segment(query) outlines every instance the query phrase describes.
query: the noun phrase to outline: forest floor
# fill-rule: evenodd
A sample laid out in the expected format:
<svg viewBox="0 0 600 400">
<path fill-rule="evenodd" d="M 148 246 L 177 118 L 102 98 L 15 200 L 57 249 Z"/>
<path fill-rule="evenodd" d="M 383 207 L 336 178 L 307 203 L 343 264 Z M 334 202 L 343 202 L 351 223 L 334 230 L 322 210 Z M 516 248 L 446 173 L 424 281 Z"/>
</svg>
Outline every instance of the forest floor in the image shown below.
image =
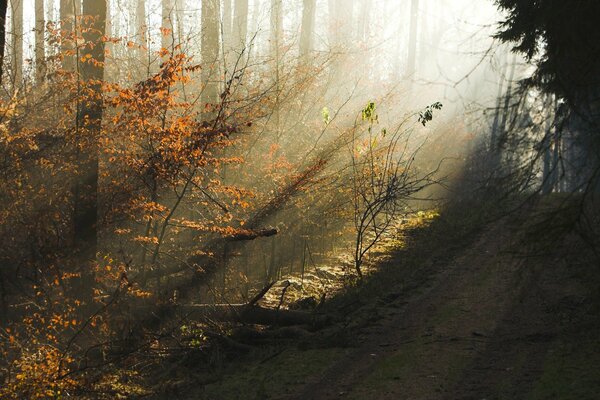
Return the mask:
<svg viewBox="0 0 600 400">
<path fill-rule="evenodd" d="M 299 339 L 282 340 L 243 358 L 225 363 L 218 373 L 207 380 L 200 378 L 188 389 L 172 394 L 167 398 L 202 399 L 496 399 L 597 399 L 600 392 L 600 300 L 599 290 L 600 269 L 591 262 L 583 244 L 575 238 L 568 238 L 550 248 L 538 249 L 526 226 L 531 222 L 527 212 L 480 225 L 476 230 L 466 228 L 477 224 L 463 218 L 459 224 L 441 218 L 429 227 L 413 232 L 409 245 L 396 251 L 388 261 L 360 287 L 346 292 L 330 302 L 328 310 L 344 317 L 340 324 Z"/>
</svg>

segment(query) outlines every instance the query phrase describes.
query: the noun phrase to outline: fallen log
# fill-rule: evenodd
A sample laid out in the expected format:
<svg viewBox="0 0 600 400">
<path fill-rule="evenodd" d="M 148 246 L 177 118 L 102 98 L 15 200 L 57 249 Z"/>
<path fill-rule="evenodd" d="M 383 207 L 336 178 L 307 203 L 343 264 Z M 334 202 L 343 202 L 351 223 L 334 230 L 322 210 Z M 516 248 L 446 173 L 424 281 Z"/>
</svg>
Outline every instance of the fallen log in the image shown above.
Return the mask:
<svg viewBox="0 0 600 400">
<path fill-rule="evenodd" d="M 218 321 L 235 322 L 249 324 L 283 326 L 306 325 L 314 327 L 321 327 L 331 323 L 331 317 L 327 315 L 310 312 L 291 310 L 279 310 L 261 307 L 256 305 L 240 304 L 231 305 L 227 304 L 206 305 L 204 304 L 193 304 L 191 305 L 183 305 L 177 306 L 178 312 L 184 315 L 187 319 L 194 320 L 204 320 L 208 319 Z"/>
<path fill-rule="evenodd" d="M 251 230 L 245 230 L 238 233 L 232 236 L 226 237 L 226 240 L 231 242 L 242 241 L 250 241 L 254 240 L 258 238 L 270 237 L 278 234 L 278 228 L 263 228 L 265 229 Z"/>
</svg>

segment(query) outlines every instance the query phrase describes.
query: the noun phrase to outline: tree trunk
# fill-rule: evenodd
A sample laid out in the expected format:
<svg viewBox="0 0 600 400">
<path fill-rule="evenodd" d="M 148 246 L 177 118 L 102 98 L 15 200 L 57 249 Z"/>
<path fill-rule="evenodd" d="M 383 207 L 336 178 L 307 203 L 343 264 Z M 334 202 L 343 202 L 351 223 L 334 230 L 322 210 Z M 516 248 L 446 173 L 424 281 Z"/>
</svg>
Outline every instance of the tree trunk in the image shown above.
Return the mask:
<svg viewBox="0 0 600 400">
<path fill-rule="evenodd" d="M 23 0 L 11 0 L 12 26 L 12 59 L 11 66 L 12 64 L 13 83 L 16 87 L 20 87 L 23 83 Z"/>
<path fill-rule="evenodd" d="M 282 30 L 283 23 L 282 6 L 282 0 L 271 0 L 271 16 L 270 20 L 271 24 L 271 53 L 274 59 L 278 63 L 279 61 L 280 47 L 282 43 L 283 39 Z"/>
<path fill-rule="evenodd" d="M 138 76 L 138 80 L 144 80 L 150 73 L 149 69 L 148 50 L 148 33 L 146 15 L 146 0 L 137 0 L 136 9 L 136 28 L 137 32 L 135 32 L 139 37 L 138 45 L 140 46 L 137 50 L 137 58 L 140 65 L 145 66 L 145 70 L 140 68 L 140 72 Z"/>
<path fill-rule="evenodd" d="M 248 0 L 235 0 L 233 27 L 235 41 L 234 46 L 239 50 L 246 48 L 247 35 L 248 23 Z"/>
<path fill-rule="evenodd" d="M 233 8 L 232 7 L 232 0 L 223 0 L 223 42 L 228 43 L 231 41 L 232 25 Z"/>
<path fill-rule="evenodd" d="M 74 230 L 75 246 L 80 260 L 82 281 L 84 300 L 89 302 L 93 283 L 93 266 L 95 262 L 97 249 L 97 226 L 98 158 L 98 139 L 103 113 L 103 106 L 101 82 L 104 74 L 105 46 L 102 38 L 105 33 L 107 6 L 105 0 L 85 0 L 83 4 L 83 14 L 95 17 L 92 27 L 84 32 L 83 37 L 86 43 L 92 43 L 92 46 L 84 46 L 82 50 L 82 59 L 90 59 L 81 63 L 81 78 L 92 94 L 80 104 L 77 117 L 78 123 L 86 134 L 80 135 L 82 142 L 78 143 L 80 148 L 78 156 L 79 174 L 75 189 L 74 220 Z"/>
<path fill-rule="evenodd" d="M 369 0 L 362 0 L 360 9 L 360 13 L 358 16 L 358 24 L 357 24 L 359 28 L 357 34 L 357 38 L 359 42 L 365 43 L 368 41 L 370 34 L 371 9 L 372 5 Z"/>
<path fill-rule="evenodd" d="M 161 38 L 161 45 L 162 49 L 167 49 L 172 51 L 172 47 L 174 35 L 173 17 L 172 13 L 173 9 L 173 0 L 162 0 L 162 21 L 161 25 L 162 29 Z"/>
<path fill-rule="evenodd" d="M 202 104 L 215 106 L 219 101 L 219 67 L 218 62 L 219 58 L 220 0 L 202 0 L 202 26 L 201 49 L 201 56 L 203 67 L 201 75 L 202 82 L 205 86 L 202 95 Z"/>
<path fill-rule="evenodd" d="M 184 12 L 185 8 L 185 0 L 175 0 L 174 6 L 175 10 L 176 20 L 176 33 L 177 43 L 183 43 L 185 31 L 184 30 L 185 26 L 184 25 L 185 16 Z"/>
<path fill-rule="evenodd" d="M 4 65 L 5 52 L 6 42 L 6 19 L 8 4 L 8 0 L 0 0 L 0 87 L 3 83 Z"/>
<path fill-rule="evenodd" d="M 45 75 L 45 13 L 44 0 L 35 0 L 35 14 L 36 18 L 35 23 L 35 54 L 36 76 L 36 80 L 38 83 L 42 81 Z"/>
<path fill-rule="evenodd" d="M 303 0 L 303 9 L 301 30 L 300 41 L 300 57 L 305 58 L 313 49 L 313 38 L 315 21 L 316 9 L 316 0 Z"/>
<path fill-rule="evenodd" d="M 412 0 L 411 4 L 410 27 L 408 48 L 407 63 L 406 75 L 405 75 L 408 79 L 413 80 L 415 75 L 416 69 L 417 38 L 418 28 L 419 0 Z"/>
<path fill-rule="evenodd" d="M 548 110 L 552 108 L 555 112 L 553 113 L 552 117 L 548 116 L 546 121 L 545 134 L 542 145 L 543 157 L 542 185 L 541 190 L 542 195 L 550 194 L 554 188 L 555 182 L 553 182 L 553 170 L 559 166 L 553 165 L 552 148 L 554 141 L 554 130 L 557 129 L 556 112 L 557 111 L 556 100 L 552 101 L 552 95 L 548 95 L 548 99 L 545 103 L 545 108 Z"/>
<path fill-rule="evenodd" d="M 179 311 L 189 319 L 225 321 L 250 324 L 283 326 L 306 325 L 317 327 L 322 327 L 332 322 L 329 316 L 306 311 L 286 310 L 279 310 L 244 304 L 227 304 L 205 305 L 201 304 L 199 305 L 183 305 L 173 308 Z"/>
<path fill-rule="evenodd" d="M 347 54 L 345 54 L 344 44 L 347 39 L 352 37 L 352 18 L 353 14 L 354 0 L 329 0 L 328 4 L 329 10 L 329 33 L 330 49 L 338 53 L 333 59 L 331 73 L 331 82 L 335 85 L 343 81 L 343 70 L 347 60 Z"/>
<path fill-rule="evenodd" d="M 283 39 L 283 34 L 282 29 L 283 25 L 282 6 L 281 0 L 271 0 L 271 53 L 273 61 L 274 83 L 275 95 L 276 95 L 273 113 L 275 128 L 275 142 L 279 141 L 281 129 L 281 121 L 279 107 L 280 85 L 280 49 Z"/>
<path fill-rule="evenodd" d="M 62 65 L 63 70 L 70 72 L 75 72 L 77 55 L 75 54 L 69 54 L 76 51 L 75 42 L 75 35 L 80 33 L 76 33 L 76 25 L 77 21 L 76 16 L 80 15 L 79 0 L 60 0 L 60 11 L 61 29 L 63 33 L 63 39 L 61 43 Z"/>
</svg>

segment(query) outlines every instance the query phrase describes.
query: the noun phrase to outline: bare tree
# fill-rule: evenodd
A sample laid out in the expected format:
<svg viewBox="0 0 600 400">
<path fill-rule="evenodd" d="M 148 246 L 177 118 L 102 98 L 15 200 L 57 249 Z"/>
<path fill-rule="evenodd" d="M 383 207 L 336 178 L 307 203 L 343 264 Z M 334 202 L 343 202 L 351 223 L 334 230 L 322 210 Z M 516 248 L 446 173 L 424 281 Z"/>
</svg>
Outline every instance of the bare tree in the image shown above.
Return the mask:
<svg viewBox="0 0 600 400">
<path fill-rule="evenodd" d="M 223 42 L 227 43 L 231 39 L 232 27 L 232 19 L 233 13 L 232 0 L 223 0 L 223 20 L 222 25 L 223 25 L 222 29 L 223 33 Z"/>
<path fill-rule="evenodd" d="M 411 4 L 410 27 L 408 50 L 407 61 L 406 77 L 412 80 L 414 77 L 416 70 L 417 37 L 418 29 L 419 1 L 420 0 L 412 0 Z"/>
<path fill-rule="evenodd" d="M 248 0 L 235 0 L 234 16 L 233 25 L 234 37 L 236 42 L 235 45 L 237 48 L 244 49 L 246 48 L 247 33 L 248 25 Z"/>
<path fill-rule="evenodd" d="M 36 18 L 35 23 L 35 53 L 36 75 L 36 81 L 40 83 L 43 79 L 45 74 L 45 11 L 44 0 L 35 0 L 35 14 Z"/>
<path fill-rule="evenodd" d="M 148 55 L 148 29 L 146 11 L 146 0 L 137 0 L 136 5 L 136 11 L 135 15 L 136 25 L 136 32 L 139 37 L 139 47 L 137 51 L 137 56 L 140 63 L 149 67 L 149 63 L 147 59 Z M 147 69 L 143 75 L 146 76 L 150 73 Z M 142 79 L 142 76 L 138 77 Z"/>
<path fill-rule="evenodd" d="M 173 12 L 173 0 L 162 0 L 162 13 L 161 15 L 162 19 L 161 28 L 163 29 L 161 37 L 161 47 L 164 49 L 170 49 L 172 46 L 172 42 L 174 35 L 174 28 L 172 12 Z"/>
<path fill-rule="evenodd" d="M 6 39 L 6 19 L 8 4 L 8 0 L 0 0 L 0 86 L 3 82 L 4 64 L 5 51 Z"/>
<path fill-rule="evenodd" d="M 202 62 L 204 66 L 201 76 L 202 82 L 205 86 L 202 95 L 202 100 L 204 104 L 214 104 L 218 103 L 219 97 L 219 77 L 218 68 L 219 50 L 220 44 L 219 40 L 220 18 L 220 0 L 202 0 L 202 25 L 201 54 Z"/>
<path fill-rule="evenodd" d="M 316 10 L 316 0 L 303 0 L 302 26 L 301 24 L 300 47 L 300 57 L 306 57 L 313 49 L 313 40 L 315 20 Z"/>
<path fill-rule="evenodd" d="M 65 71 L 75 72 L 76 66 L 76 54 L 72 54 L 76 52 L 77 18 L 81 13 L 80 4 L 79 0 L 60 0 L 60 11 L 61 29 L 63 32 L 63 39 L 61 43 L 62 67 Z"/>
<path fill-rule="evenodd" d="M 353 137 L 350 150 L 351 158 L 351 177 L 353 193 L 354 223 L 355 231 L 354 262 L 357 275 L 362 278 L 362 268 L 365 256 L 385 237 L 401 215 L 407 212 L 407 203 L 413 195 L 431 185 L 437 170 L 428 171 L 420 176 L 413 167 L 419 147 L 413 150 L 409 149 L 407 136 L 402 124 L 390 132 L 386 129 L 375 129 L 378 119 L 375 103 L 370 102 L 362 112 L 362 120 L 368 124 L 367 135 L 363 138 Z M 433 119 L 433 112 L 442 108 L 441 103 L 434 103 L 420 113 L 419 121 L 424 125 Z"/>
<path fill-rule="evenodd" d="M 11 3 L 12 27 L 12 60 L 11 64 L 12 66 L 13 82 L 16 87 L 20 86 L 22 84 L 23 76 L 23 4 L 23 0 L 12 0 Z"/>
<path fill-rule="evenodd" d="M 88 45 L 82 47 L 81 77 L 91 94 L 79 106 L 77 116 L 78 122 L 88 135 L 84 135 L 84 143 L 77 143 L 82 150 L 78 150 L 79 176 L 75 186 L 74 222 L 74 238 L 76 250 L 81 260 L 81 272 L 84 294 L 90 296 L 93 283 L 93 277 L 91 266 L 95 261 L 97 249 L 98 177 L 99 177 L 98 140 L 103 114 L 102 87 L 101 83 L 104 77 L 105 44 L 102 39 L 105 34 L 107 7 L 106 0 L 84 0 L 83 5 L 83 15 L 94 17 L 89 28 L 84 30 L 83 38 Z M 89 297 L 85 300 L 90 301 Z"/>
</svg>

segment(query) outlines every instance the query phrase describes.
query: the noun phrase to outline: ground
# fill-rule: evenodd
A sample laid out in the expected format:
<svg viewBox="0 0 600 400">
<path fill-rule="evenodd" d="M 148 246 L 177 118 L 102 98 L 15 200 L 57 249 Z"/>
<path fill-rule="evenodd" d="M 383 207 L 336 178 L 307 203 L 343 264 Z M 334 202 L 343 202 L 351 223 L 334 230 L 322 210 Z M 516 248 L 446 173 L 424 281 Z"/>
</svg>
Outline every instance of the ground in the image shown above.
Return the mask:
<svg viewBox="0 0 600 400">
<path fill-rule="evenodd" d="M 300 340 L 282 343 L 260 353 L 261 360 L 256 361 L 256 355 L 223 368 L 213 382 L 200 384 L 178 396 L 187 399 L 463 399 L 597 399 L 600 391 L 600 327 L 598 285 L 599 269 L 588 256 L 583 243 L 575 238 L 566 238 L 552 249 L 536 250 L 535 239 L 525 227 L 530 215 L 523 212 L 519 218 L 513 215 L 489 222 L 476 231 L 463 231 L 442 221 L 414 236 L 412 250 L 399 250 L 380 271 L 361 287 L 332 302 L 338 313 L 345 313 L 345 308 L 352 308 L 341 325 Z"/>
</svg>

